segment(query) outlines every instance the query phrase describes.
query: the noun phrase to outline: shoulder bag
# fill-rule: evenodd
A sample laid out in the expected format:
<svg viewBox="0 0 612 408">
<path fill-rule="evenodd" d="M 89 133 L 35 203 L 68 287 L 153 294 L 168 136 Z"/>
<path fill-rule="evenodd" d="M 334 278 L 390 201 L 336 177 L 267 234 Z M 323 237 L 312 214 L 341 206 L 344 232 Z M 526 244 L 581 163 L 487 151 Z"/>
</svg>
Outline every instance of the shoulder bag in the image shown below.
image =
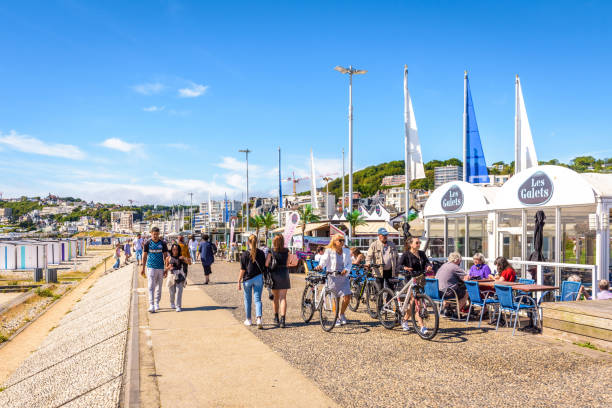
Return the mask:
<svg viewBox="0 0 612 408">
<path fill-rule="evenodd" d="M 262 269 L 257 260 L 255 260 L 255 263 L 262 274 L 263 278 L 264 286 L 267 288 L 272 289 L 274 285 L 273 278 L 272 280 L 271 274 L 266 268 Z"/>
</svg>

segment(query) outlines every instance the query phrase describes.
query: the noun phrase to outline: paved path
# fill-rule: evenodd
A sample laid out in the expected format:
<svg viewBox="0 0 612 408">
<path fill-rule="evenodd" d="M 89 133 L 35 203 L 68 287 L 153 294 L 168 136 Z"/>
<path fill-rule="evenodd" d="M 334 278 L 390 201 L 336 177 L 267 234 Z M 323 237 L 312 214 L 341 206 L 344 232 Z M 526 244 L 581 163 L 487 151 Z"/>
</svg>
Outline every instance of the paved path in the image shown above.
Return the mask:
<svg viewBox="0 0 612 408">
<path fill-rule="evenodd" d="M 148 315 L 150 339 L 152 344 L 161 407 L 270 407 L 274 406 L 313 407 L 336 407 L 335 403 L 328 397 L 309 379 L 261 341 L 231 315 L 231 307 L 221 306 L 205 293 L 203 285 L 191 284 L 186 287 L 183 294 L 183 311 L 179 313 L 169 309 L 168 288 L 164 286 L 160 312 Z M 191 276 L 202 276 L 201 265 L 193 265 Z"/>
<path fill-rule="evenodd" d="M 316 318 L 309 324 L 304 324 L 299 314 L 299 304 L 304 285 L 304 275 L 291 275 L 292 287 L 288 295 L 288 328 L 278 329 L 271 325 L 271 301 L 264 299 L 264 330 L 246 329 L 307 376 L 340 405 L 350 407 L 413 406 L 462 406 L 466 407 L 501 406 L 513 407 L 536 406 L 608 406 L 612 398 L 612 355 L 520 332 L 513 336 L 510 329 L 501 329 L 497 332 L 485 323 L 483 331 L 473 325 L 442 319 L 438 336 L 431 342 L 421 340 L 416 334 L 404 333 L 400 330 L 387 330 L 363 312 L 348 312 L 349 325 L 324 334 Z M 244 320 L 242 293 L 237 291 L 238 264 L 220 262 L 213 266 L 213 285 L 201 286 L 210 297 L 234 315 L 235 325 Z M 200 269 L 195 269 L 190 278 L 198 283 L 203 279 Z"/>
</svg>

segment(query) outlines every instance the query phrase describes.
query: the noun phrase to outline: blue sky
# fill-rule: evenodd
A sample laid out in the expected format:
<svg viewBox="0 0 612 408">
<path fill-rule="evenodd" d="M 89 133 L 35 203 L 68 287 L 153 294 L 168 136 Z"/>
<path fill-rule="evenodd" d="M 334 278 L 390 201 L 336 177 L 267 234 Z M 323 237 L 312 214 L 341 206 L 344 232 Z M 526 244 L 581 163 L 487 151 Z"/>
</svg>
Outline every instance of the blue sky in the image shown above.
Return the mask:
<svg viewBox="0 0 612 408">
<path fill-rule="evenodd" d="M 309 150 L 313 149 L 319 174 L 340 173 L 341 148 L 347 148 L 348 78 L 332 70 L 335 65 L 352 65 L 370 71 L 354 80 L 355 169 L 403 157 L 403 64 L 408 64 L 410 86 L 424 159 L 459 157 L 461 153 L 463 71 L 467 68 L 485 155 L 488 162 L 513 160 L 514 76 L 519 73 L 538 157 L 567 161 L 578 154 L 612 157 L 612 80 L 610 76 L 612 32 L 608 21 L 612 8 L 609 2 L 529 1 L 464 2 L 448 1 L 364 2 L 360 1 L 258 2 L 152 1 L 53 1 L 3 2 L 0 6 L 0 171 L 3 175 L 0 190 L 7 196 L 56 193 L 107 202 L 188 203 L 187 191 L 194 191 L 194 201 L 225 194 L 240 199 L 245 184 L 242 148 L 251 148 L 251 193 L 275 194 L 278 145 L 283 149 L 283 173 L 307 174 Z"/>
</svg>

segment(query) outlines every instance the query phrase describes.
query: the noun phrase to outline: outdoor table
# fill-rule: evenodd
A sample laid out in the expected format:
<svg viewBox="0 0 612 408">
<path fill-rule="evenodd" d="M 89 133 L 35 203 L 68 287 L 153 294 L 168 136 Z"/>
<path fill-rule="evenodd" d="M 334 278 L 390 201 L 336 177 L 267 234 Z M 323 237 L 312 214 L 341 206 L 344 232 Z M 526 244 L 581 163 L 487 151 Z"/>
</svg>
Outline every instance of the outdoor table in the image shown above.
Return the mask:
<svg viewBox="0 0 612 408">
<path fill-rule="evenodd" d="M 513 290 L 519 290 L 525 292 L 540 292 L 554 290 L 559 289 L 559 287 L 555 286 L 546 285 L 530 284 L 516 284 L 518 285 L 513 285 Z"/>
<path fill-rule="evenodd" d="M 512 286 L 513 288 L 518 285 L 525 285 L 518 282 L 499 281 L 491 280 L 479 280 L 478 283 L 479 283 L 479 287 L 483 287 L 489 289 L 494 289 L 495 284 L 496 285 L 501 285 Z"/>
</svg>

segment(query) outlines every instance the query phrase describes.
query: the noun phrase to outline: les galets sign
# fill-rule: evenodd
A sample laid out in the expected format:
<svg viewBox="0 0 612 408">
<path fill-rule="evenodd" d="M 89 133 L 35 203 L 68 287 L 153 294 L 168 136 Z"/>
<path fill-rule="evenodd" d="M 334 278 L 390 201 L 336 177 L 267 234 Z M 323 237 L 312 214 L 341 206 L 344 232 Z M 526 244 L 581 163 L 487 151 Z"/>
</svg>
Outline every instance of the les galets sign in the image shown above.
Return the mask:
<svg viewBox="0 0 612 408">
<path fill-rule="evenodd" d="M 441 207 L 444 211 L 449 212 L 454 212 L 458 211 L 462 208 L 464 201 L 464 195 L 460 187 L 456 185 L 452 185 L 443 196 L 441 200 Z"/>
<path fill-rule="evenodd" d="M 523 204 L 529 206 L 538 206 L 547 203 L 551 198 L 553 194 L 553 184 L 548 175 L 541 171 L 537 171 L 529 177 L 527 179 L 519 188 L 517 193 L 519 201 Z"/>
</svg>

